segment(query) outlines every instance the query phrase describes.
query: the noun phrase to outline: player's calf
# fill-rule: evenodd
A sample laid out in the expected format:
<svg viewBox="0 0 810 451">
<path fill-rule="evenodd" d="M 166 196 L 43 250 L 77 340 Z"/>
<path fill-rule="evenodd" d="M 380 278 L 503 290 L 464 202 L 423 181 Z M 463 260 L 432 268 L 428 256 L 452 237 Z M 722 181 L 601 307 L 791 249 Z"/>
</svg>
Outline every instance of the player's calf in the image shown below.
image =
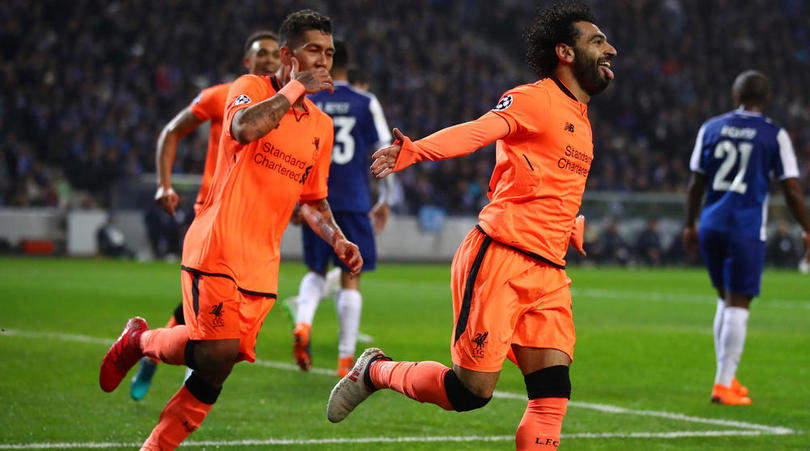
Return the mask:
<svg viewBox="0 0 810 451">
<path fill-rule="evenodd" d="M 558 365 L 542 369 L 524 376 L 529 402 L 518 429 L 516 437 L 516 445 L 518 450 L 531 449 L 557 449 L 560 442 L 560 433 L 563 419 L 567 410 L 567 405 L 571 390 L 571 386 L 568 366 Z"/>
</svg>

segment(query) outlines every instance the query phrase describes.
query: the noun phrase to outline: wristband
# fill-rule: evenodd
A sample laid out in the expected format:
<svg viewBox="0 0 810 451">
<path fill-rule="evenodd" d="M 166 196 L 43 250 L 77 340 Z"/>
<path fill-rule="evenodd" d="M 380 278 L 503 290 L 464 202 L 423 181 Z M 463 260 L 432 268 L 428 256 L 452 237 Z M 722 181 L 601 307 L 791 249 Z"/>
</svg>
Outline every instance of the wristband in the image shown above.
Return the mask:
<svg viewBox="0 0 810 451">
<path fill-rule="evenodd" d="M 277 92 L 284 96 L 288 100 L 291 105 L 295 103 L 306 91 L 306 89 L 303 83 L 297 80 L 290 80 L 282 89 Z"/>
<path fill-rule="evenodd" d="M 170 185 L 167 190 L 163 185 L 162 185 L 158 187 L 158 188 L 155 195 L 155 200 L 157 200 L 165 196 L 171 195 L 176 193 Z"/>
</svg>

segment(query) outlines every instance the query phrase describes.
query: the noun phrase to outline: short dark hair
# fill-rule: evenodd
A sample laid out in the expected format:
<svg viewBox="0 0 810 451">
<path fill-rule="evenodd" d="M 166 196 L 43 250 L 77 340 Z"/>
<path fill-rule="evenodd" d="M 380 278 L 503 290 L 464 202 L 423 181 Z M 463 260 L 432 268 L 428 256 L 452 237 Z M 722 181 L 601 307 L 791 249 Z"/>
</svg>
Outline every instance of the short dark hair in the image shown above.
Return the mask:
<svg viewBox="0 0 810 451">
<path fill-rule="evenodd" d="M 250 34 L 245 41 L 243 50 L 243 54 L 247 55 L 253 43 L 260 40 L 265 39 L 272 39 L 278 43 L 279 39 L 278 35 L 274 32 L 269 30 L 259 30 Z"/>
<path fill-rule="evenodd" d="M 737 76 L 732 86 L 732 96 L 736 102 L 742 105 L 764 107 L 770 99 L 770 90 L 769 81 L 766 75 L 761 72 L 754 70 L 746 70 Z"/>
<path fill-rule="evenodd" d="M 350 84 L 364 83 L 365 84 L 369 83 L 369 78 L 367 72 L 353 66 L 349 66 L 347 73 L 347 77 Z"/>
<path fill-rule="evenodd" d="M 524 36 L 527 47 L 527 58 L 529 66 L 539 77 L 544 78 L 551 76 L 559 63 L 559 59 L 556 53 L 556 44 L 563 43 L 573 47 L 578 37 L 579 32 L 573 23 L 581 21 L 595 23 L 595 19 L 589 6 L 583 3 L 567 0 L 557 2 L 542 10 L 525 31 Z"/>
<path fill-rule="evenodd" d="M 347 69 L 349 62 L 349 54 L 348 49 L 344 41 L 340 40 L 335 40 L 334 45 L 335 51 L 333 55 L 333 60 L 332 69 Z"/>
<path fill-rule="evenodd" d="M 311 30 L 317 30 L 322 31 L 328 34 L 332 34 L 332 24 L 330 18 L 313 10 L 307 9 L 292 13 L 286 17 L 281 25 L 279 33 L 280 39 L 280 45 L 290 48 L 294 48 L 298 46 L 298 41 L 302 39 L 305 32 Z"/>
</svg>

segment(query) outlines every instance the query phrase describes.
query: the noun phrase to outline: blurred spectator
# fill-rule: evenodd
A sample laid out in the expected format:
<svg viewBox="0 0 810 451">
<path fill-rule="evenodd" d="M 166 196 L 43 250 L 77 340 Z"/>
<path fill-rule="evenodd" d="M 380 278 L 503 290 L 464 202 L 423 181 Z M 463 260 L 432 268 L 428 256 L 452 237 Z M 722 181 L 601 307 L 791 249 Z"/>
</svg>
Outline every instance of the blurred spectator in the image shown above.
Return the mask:
<svg viewBox="0 0 810 451">
<path fill-rule="evenodd" d="M 660 266 L 663 262 L 663 255 L 660 236 L 658 230 L 658 219 L 651 218 L 646 221 L 645 228 L 638 234 L 636 245 L 636 254 L 640 263 L 653 266 Z"/>
<path fill-rule="evenodd" d="M 766 257 L 766 263 L 771 266 L 788 268 L 794 268 L 799 260 L 801 255 L 792 236 L 791 236 L 788 224 L 784 221 L 779 221 L 776 229 L 773 235 L 767 240 Z"/>
<path fill-rule="evenodd" d="M 124 233 L 114 224 L 114 218 L 111 213 L 102 225 L 96 230 L 96 241 L 99 254 L 106 257 L 121 258 L 134 258 L 134 253 L 126 246 Z"/>
<path fill-rule="evenodd" d="M 620 264 L 626 264 L 630 259 L 631 255 L 629 246 L 621 236 L 618 229 L 618 220 L 613 217 L 608 226 L 604 229 L 590 249 L 586 248 L 588 254 L 588 258 L 593 258 L 597 263 Z"/>
</svg>

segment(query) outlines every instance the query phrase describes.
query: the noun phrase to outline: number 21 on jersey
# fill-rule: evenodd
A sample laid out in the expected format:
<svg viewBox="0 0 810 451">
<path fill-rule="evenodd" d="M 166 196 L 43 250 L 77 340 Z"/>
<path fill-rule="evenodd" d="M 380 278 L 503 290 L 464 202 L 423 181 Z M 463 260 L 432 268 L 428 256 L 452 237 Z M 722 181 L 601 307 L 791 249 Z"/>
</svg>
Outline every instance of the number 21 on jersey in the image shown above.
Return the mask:
<svg viewBox="0 0 810 451">
<path fill-rule="evenodd" d="M 714 177 L 712 185 L 713 190 L 718 191 L 730 191 L 745 194 L 747 189 L 747 185 L 744 180 L 745 175 L 753 147 L 752 143 L 744 141 L 736 144 L 730 140 L 723 140 L 718 143 L 714 149 L 714 159 L 723 160 Z M 740 160 L 739 167 L 731 182 L 728 177 L 738 159 Z"/>
</svg>

